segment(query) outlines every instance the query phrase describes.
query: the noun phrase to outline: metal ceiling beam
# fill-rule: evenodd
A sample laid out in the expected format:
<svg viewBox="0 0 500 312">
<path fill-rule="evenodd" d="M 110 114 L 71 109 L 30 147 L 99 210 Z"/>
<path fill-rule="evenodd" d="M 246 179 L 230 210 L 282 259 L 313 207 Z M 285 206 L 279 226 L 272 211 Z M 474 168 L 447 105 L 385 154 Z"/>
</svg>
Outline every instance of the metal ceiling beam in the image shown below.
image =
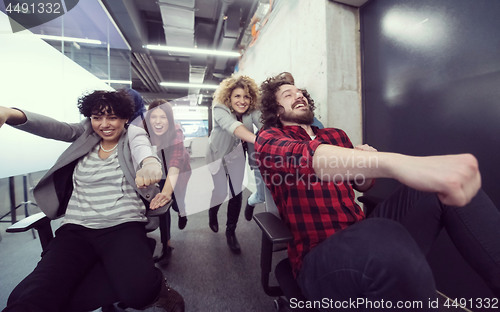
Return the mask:
<svg viewBox="0 0 500 312">
<path fill-rule="evenodd" d="M 148 71 L 151 75 L 154 81 L 158 82 L 158 83 L 162 81 L 162 79 L 161 74 L 157 71 L 157 67 L 153 66 L 154 61 L 149 55 L 143 54 L 139 54 L 139 55 L 142 59 Z"/>
<path fill-rule="evenodd" d="M 144 77 L 144 73 L 141 71 L 140 66 L 134 64 L 135 60 L 131 60 L 132 66 L 132 71 L 135 75 L 142 83 L 148 90 L 151 90 L 151 87 L 149 83 Z"/>
<path fill-rule="evenodd" d="M 216 49 L 218 45 L 222 30 L 223 22 L 224 24 L 224 19 L 228 6 L 233 3 L 233 0 L 223 0 L 222 2 L 222 6 L 220 10 L 218 21 L 216 28 L 212 45 L 213 49 Z"/>
<path fill-rule="evenodd" d="M 153 92 L 161 92 L 161 88 L 159 85 L 159 81 L 155 80 L 152 72 L 148 68 L 140 53 L 132 53 L 132 57 L 131 59 L 133 67 L 135 71 L 138 75 L 142 82 Z"/>
<path fill-rule="evenodd" d="M 222 43 L 226 48 L 232 49 L 236 43 L 238 38 L 232 37 L 233 35 L 228 33 L 234 33 L 234 29 L 224 30 L 224 26 L 228 21 L 230 19 L 237 19 L 233 21 L 230 21 L 231 25 L 230 28 L 239 28 L 239 24 L 241 17 L 237 10 L 231 10 L 231 14 L 228 14 L 228 10 L 230 9 L 230 5 L 234 4 L 234 0 L 223 0 L 222 5 L 219 16 L 217 27 L 215 33 L 212 47 L 215 49 L 219 48 Z M 223 66 L 224 70 L 229 58 L 221 58 L 209 57 L 207 61 L 207 66 L 206 77 L 213 78 L 216 68 L 220 68 Z M 225 38 L 224 33 L 227 32 L 229 36 Z"/>
<path fill-rule="evenodd" d="M 247 17 L 244 26 L 243 26 L 236 45 L 240 46 L 244 37 L 245 37 L 246 33 L 248 33 L 251 37 L 251 29 L 249 28 L 250 22 L 260 4 L 259 5 L 259 0 L 254 0 L 250 9 L 247 15 Z"/>
</svg>

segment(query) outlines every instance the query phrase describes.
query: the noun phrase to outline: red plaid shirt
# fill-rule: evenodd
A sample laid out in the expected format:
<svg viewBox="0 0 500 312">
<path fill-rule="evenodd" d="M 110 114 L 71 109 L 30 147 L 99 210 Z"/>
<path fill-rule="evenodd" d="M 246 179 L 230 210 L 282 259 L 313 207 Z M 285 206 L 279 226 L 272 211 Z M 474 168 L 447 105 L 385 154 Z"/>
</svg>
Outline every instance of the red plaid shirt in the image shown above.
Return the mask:
<svg viewBox="0 0 500 312">
<path fill-rule="evenodd" d="M 303 257 L 313 248 L 334 233 L 364 218 L 364 214 L 361 208 L 356 203 L 352 185 L 348 182 L 324 182 L 318 179 L 312 166 L 312 161 L 315 150 L 321 144 L 329 144 L 349 148 L 354 147 L 343 130 L 331 128 L 320 129 L 313 127 L 316 136 L 313 140 L 301 126 L 286 126 L 282 128 L 269 128 L 258 133 L 255 146 L 257 153 L 256 158 L 265 183 L 271 192 L 282 218 L 288 226 L 293 234 L 293 240 L 288 247 L 289 260 L 296 276 L 302 264 Z"/>
<path fill-rule="evenodd" d="M 166 146 L 159 146 L 158 148 L 160 149 L 158 153 L 163 165 L 166 166 L 164 173 L 166 175 L 166 171 L 173 167 L 178 168 L 180 173 L 177 179 L 174 191 L 177 192 L 181 189 L 186 189 L 189 179 L 191 175 L 190 156 L 186 149 L 184 145 L 184 135 L 182 130 L 179 125 L 176 124 L 176 129 L 175 127 L 176 134 L 175 138 Z M 161 184 L 162 189 L 165 182 L 166 177 L 167 176 L 163 176 Z M 184 198 L 177 198 L 178 201 L 184 202 Z M 163 153 L 166 158 L 163 159 Z"/>
<path fill-rule="evenodd" d="M 176 135 L 172 142 L 169 142 L 168 146 L 161 147 L 165 153 L 165 157 L 167 169 L 173 167 L 179 168 L 180 172 L 191 171 L 190 162 L 190 157 L 184 145 L 184 135 L 180 126 L 176 124 Z"/>
</svg>

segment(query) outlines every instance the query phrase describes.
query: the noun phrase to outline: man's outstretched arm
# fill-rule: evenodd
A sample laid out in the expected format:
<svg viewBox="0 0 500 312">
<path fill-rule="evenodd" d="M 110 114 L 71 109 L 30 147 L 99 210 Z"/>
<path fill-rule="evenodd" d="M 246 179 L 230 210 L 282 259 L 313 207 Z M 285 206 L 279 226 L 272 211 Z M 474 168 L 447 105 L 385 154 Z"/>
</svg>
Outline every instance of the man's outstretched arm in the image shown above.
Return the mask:
<svg viewBox="0 0 500 312">
<path fill-rule="evenodd" d="M 366 179 L 377 178 L 393 178 L 404 184 L 417 190 L 436 193 L 443 204 L 455 206 L 464 206 L 474 197 L 481 185 L 481 179 L 477 159 L 471 154 L 448 155 L 419 157 L 393 153 L 363 151 L 354 149 L 349 149 L 332 145 L 322 144 L 315 151 L 313 158 L 313 168 L 317 176 L 323 180 L 346 180 L 358 176 Z"/>
</svg>

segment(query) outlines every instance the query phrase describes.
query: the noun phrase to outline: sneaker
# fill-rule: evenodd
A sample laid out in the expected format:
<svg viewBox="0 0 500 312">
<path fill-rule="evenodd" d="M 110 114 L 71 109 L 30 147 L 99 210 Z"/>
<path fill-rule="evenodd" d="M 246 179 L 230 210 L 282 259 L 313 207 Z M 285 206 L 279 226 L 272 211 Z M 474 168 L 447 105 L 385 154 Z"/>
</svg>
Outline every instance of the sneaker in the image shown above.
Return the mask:
<svg viewBox="0 0 500 312">
<path fill-rule="evenodd" d="M 163 284 L 159 295 L 157 301 L 153 303 L 150 307 L 157 308 L 161 308 L 165 310 L 163 311 L 170 312 L 185 312 L 185 305 L 183 297 L 179 293 L 169 286 L 166 280 Z"/>
</svg>

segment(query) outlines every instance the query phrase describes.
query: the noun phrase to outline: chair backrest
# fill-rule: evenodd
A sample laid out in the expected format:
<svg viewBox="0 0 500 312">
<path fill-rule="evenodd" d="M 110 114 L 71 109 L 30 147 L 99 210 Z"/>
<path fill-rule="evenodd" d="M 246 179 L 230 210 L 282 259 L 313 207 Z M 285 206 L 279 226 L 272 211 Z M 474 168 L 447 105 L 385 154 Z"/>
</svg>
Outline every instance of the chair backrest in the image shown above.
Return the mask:
<svg viewBox="0 0 500 312">
<path fill-rule="evenodd" d="M 275 303 L 279 305 L 277 302 L 283 302 L 289 305 L 289 299 L 294 298 L 300 300 L 306 300 L 301 291 L 293 275 L 292 269 L 288 258 L 283 259 L 274 267 L 274 274 L 279 286 L 271 286 L 269 282 L 269 275 L 272 271 L 273 253 L 286 249 L 287 243 L 293 239 L 291 232 L 281 219 L 276 205 L 269 189 L 266 186 L 265 190 L 266 212 L 255 214 L 254 219 L 263 232 L 262 237 L 261 262 L 261 283 L 265 292 L 270 296 L 284 296 L 287 300 L 275 300 Z M 317 311 L 313 309 L 299 309 L 296 311 Z"/>
<path fill-rule="evenodd" d="M 265 206 L 265 210 L 272 213 L 278 217 L 280 217 L 278 209 L 275 203 L 271 193 L 267 186 L 266 188 L 265 186 L 265 201 L 266 205 Z"/>
</svg>

